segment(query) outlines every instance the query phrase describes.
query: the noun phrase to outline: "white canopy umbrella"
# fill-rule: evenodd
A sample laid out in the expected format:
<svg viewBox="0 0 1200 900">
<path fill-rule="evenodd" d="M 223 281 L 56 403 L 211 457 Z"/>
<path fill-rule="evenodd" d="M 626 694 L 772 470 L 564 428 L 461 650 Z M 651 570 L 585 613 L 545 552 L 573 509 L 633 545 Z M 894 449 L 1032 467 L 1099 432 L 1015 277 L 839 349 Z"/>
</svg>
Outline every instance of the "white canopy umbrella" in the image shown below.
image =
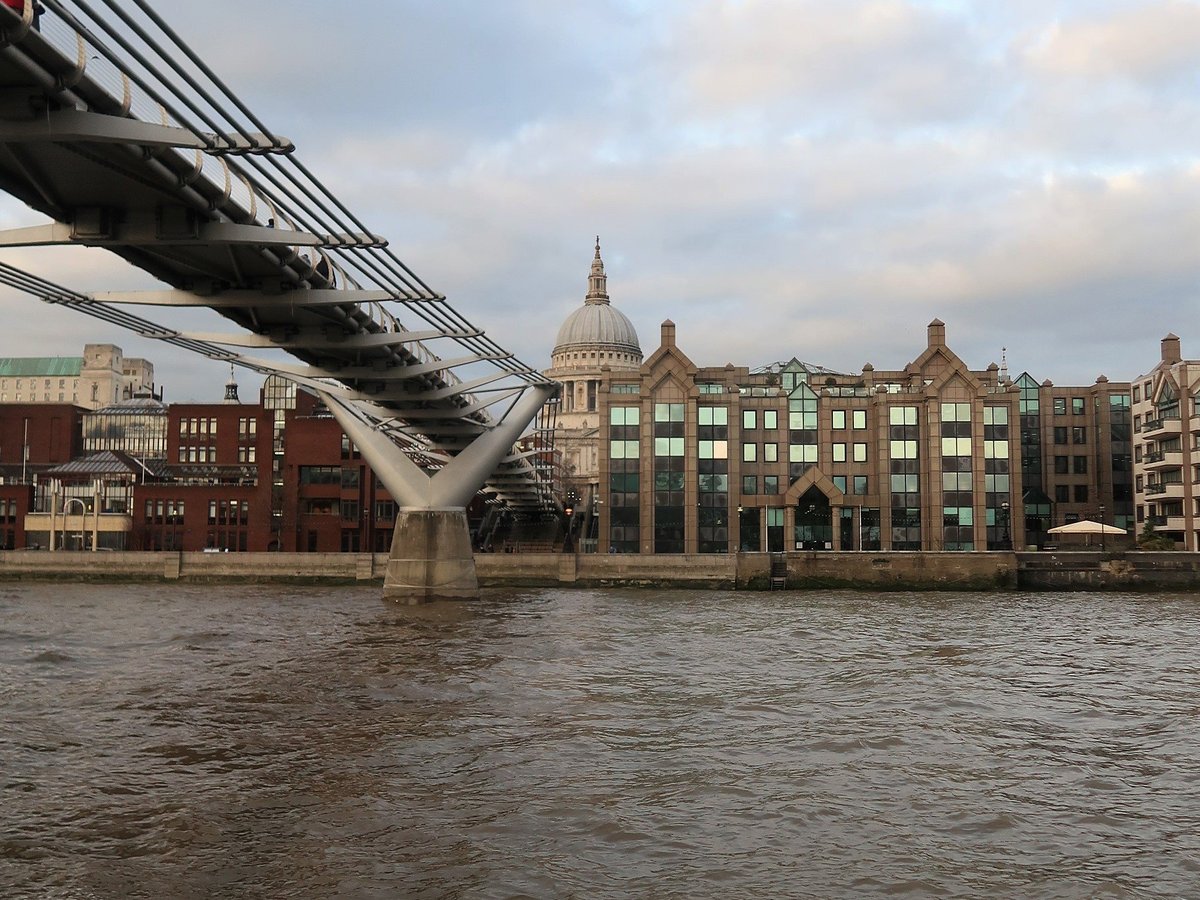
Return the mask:
<svg viewBox="0 0 1200 900">
<path fill-rule="evenodd" d="M 1079 521 L 1050 528 L 1047 533 L 1052 534 L 1078 534 L 1082 535 L 1105 534 L 1127 534 L 1126 530 L 1118 527 L 1085 519 Z"/>
</svg>

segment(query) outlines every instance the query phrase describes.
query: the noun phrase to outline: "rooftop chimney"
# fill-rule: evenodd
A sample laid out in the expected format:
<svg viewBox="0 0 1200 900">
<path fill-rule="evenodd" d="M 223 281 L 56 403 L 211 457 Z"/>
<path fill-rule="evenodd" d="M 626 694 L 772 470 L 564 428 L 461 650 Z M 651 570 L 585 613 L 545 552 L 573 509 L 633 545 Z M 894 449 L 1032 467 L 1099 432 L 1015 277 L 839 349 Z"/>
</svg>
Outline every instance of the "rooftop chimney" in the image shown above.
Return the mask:
<svg viewBox="0 0 1200 900">
<path fill-rule="evenodd" d="M 1177 363 L 1181 361 L 1181 353 L 1180 338 L 1173 333 L 1170 333 L 1161 340 L 1161 358 L 1164 363 Z"/>
<path fill-rule="evenodd" d="M 945 336 L 945 324 L 939 319 L 935 318 L 928 326 L 928 347 L 945 346 L 946 341 Z"/>
</svg>

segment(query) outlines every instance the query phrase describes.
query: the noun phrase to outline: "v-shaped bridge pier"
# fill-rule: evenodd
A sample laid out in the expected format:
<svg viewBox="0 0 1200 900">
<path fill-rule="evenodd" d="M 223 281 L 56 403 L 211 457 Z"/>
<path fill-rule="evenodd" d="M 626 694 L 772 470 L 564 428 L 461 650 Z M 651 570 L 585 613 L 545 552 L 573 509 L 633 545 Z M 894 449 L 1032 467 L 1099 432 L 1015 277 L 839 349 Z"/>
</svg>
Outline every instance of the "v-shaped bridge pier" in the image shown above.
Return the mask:
<svg viewBox="0 0 1200 900">
<path fill-rule="evenodd" d="M 79 293 L 0 261 L 0 282 L 54 304 L 65 305 L 157 340 L 264 373 L 278 373 L 318 393 L 400 507 L 385 583 L 385 596 L 408 601 L 472 597 L 479 593 L 464 508 L 483 486 L 511 509 L 536 514 L 557 509 L 543 447 L 514 446 L 558 387 L 489 339 L 410 269 L 297 159 L 292 142 L 271 132 L 160 17 L 148 0 L 25 0 L 0 5 L 0 187 L 49 220 L 0 233 L 0 247 L 81 246 L 107 249 L 166 285 L 150 291 Z M 235 326 L 230 332 L 186 331 L 150 322 L 128 308 L 209 309 Z M 245 356 L 251 349 L 268 351 L 268 357 Z"/>
</svg>

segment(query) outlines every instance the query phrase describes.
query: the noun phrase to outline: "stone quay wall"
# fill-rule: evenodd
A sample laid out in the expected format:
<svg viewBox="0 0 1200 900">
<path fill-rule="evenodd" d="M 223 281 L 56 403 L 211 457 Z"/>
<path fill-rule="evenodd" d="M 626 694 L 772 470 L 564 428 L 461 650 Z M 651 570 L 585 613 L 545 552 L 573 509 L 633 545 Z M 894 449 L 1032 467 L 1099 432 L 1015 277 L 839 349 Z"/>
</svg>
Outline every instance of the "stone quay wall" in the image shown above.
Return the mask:
<svg viewBox="0 0 1200 900">
<path fill-rule="evenodd" d="M 1101 552 L 964 553 L 938 552 L 795 552 L 786 554 L 786 589 L 943 590 L 1061 590 L 1200 591 L 1200 553 Z M 0 580 L 253 582 L 311 584 L 382 583 L 388 561 L 388 554 L 5 551 L 0 552 Z M 512 553 L 476 555 L 476 574 L 482 587 L 609 586 L 754 590 L 770 589 L 772 554 L 627 555 L 611 554 Z"/>
</svg>

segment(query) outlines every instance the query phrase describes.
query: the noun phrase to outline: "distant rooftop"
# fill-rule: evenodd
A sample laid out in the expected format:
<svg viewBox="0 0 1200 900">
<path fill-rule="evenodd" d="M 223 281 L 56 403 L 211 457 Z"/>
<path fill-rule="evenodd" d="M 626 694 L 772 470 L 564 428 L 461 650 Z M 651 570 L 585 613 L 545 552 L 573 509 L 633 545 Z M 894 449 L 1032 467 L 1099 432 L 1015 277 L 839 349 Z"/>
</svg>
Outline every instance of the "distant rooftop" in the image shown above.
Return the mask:
<svg viewBox="0 0 1200 900">
<path fill-rule="evenodd" d="M 128 474 L 139 474 L 145 471 L 145 467 L 125 452 L 106 450 L 56 466 L 46 471 L 46 475 L 58 477 L 66 476 Z"/>
<path fill-rule="evenodd" d="M 839 372 L 822 366 L 801 361 L 793 357 L 791 360 L 771 363 L 752 370 L 752 374 L 779 374 L 785 372 L 802 372 L 811 375 L 845 375 L 846 373 Z"/>
<path fill-rule="evenodd" d="M 83 357 L 0 357 L 0 377 L 79 377 L 84 362 Z"/>
<path fill-rule="evenodd" d="M 89 416 L 106 415 L 136 414 L 143 415 L 168 415 L 168 406 L 153 396 L 138 396 L 133 398 L 122 400 L 110 405 L 90 412 Z"/>
</svg>

